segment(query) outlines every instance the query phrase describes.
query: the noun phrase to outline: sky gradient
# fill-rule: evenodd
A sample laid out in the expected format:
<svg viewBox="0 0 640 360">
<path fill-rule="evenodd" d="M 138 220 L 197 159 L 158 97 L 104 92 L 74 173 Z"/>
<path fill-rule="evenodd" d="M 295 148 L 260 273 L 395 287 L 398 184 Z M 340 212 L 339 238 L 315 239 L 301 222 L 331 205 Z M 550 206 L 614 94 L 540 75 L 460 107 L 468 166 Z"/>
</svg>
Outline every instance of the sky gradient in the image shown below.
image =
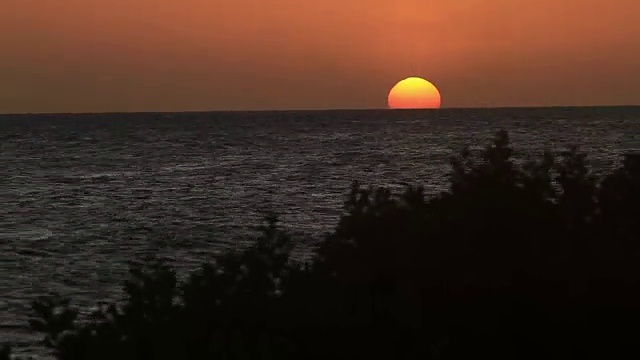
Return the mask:
<svg viewBox="0 0 640 360">
<path fill-rule="evenodd" d="M 325 0 L 321 1 L 283 0 L 4 0 L 0 10 L 0 113 L 297 109 L 385 108 L 389 89 L 398 81 L 412 75 L 427 78 L 441 90 L 443 107 L 541 106 L 568 105 L 640 105 L 640 0 Z"/>
</svg>

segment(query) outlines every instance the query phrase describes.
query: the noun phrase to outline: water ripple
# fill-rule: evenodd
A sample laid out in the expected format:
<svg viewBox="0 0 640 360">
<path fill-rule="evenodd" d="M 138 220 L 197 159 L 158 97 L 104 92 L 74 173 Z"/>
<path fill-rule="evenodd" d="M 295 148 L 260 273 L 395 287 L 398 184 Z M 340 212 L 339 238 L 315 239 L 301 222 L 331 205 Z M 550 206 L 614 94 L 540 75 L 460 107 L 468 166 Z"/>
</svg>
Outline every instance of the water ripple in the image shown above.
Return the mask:
<svg viewBox="0 0 640 360">
<path fill-rule="evenodd" d="M 619 164 L 621 152 L 638 147 L 640 128 L 639 108 L 606 108 L 598 109 L 533 109 L 449 110 L 421 112 L 385 111 L 353 112 L 175 114 L 168 118 L 157 115 L 53 115 L 0 117 L 0 166 L 8 171 L 0 183 L 0 280 L 0 338 L 26 346 L 36 341 L 24 328 L 31 299 L 54 290 L 71 296 L 83 306 L 90 306 L 99 299 L 116 299 L 119 295 L 120 282 L 127 276 L 127 261 L 150 253 L 168 257 L 182 271 L 191 269 L 226 247 L 242 247 L 266 213 L 275 210 L 300 243 L 296 255 L 304 258 L 322 235 L 331 230 L 340 216 L 342 203 L 352 180 L 401 189 L 404 184 L 423 183 L 433 194 L 446 188 L 449 157 L 466 145 L 479 150 L 500 127 L 509 130 L 520 156 L 541 152 L 546 147 L 561 149 L 576 143 L 588 152 L 595 170 L 603 171 Z"/>
</svg>

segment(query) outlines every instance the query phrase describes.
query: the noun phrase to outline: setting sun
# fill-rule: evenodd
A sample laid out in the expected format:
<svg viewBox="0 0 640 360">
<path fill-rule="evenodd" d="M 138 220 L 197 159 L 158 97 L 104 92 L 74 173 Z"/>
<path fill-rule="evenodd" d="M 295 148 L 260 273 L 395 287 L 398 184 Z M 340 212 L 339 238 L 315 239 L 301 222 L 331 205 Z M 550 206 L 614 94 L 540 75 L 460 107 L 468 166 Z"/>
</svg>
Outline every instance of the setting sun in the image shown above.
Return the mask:
<svg viewBox="0 0 640 360">
<path fill-rule="evenodd" d="M 421 78 L 415 77 L 411 77 L 398 82 L 390 91 L 388 97 L 388 106 L 393 109 L 423 109 L 428 108 L 430 109 L 439 108 L 441 104 L 441 97 L 437 88 L 430 82 Z"/>
</svg>

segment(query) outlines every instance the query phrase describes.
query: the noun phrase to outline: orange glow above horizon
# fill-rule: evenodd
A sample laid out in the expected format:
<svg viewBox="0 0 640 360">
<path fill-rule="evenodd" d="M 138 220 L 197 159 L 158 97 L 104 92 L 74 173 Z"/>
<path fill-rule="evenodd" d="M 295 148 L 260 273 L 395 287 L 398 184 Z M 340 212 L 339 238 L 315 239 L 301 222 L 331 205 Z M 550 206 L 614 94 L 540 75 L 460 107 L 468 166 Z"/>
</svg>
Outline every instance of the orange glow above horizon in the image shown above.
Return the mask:
<svg viewBox="0 0 640 360">
<path fill-rule="evenodd" d="M 445 98 L 445 107 L 541 106 L 638 104 L 640 85 L 640 29 L 637 19 L 640 9 L 639 0 L 547 0 L 525 1 L 503 0 L 328 0 L 322 1 L 266 0 L 8 0 L 0 5 L 0 113 L 63 112 L 309 109 L 385 108 L 388 104 L 386 94 L 395 81 L 416 73 L 434 81 Z"/>
<path fill-rule="evenodd" d="M 393 109 L 436 109 L 441 107 L 441 96 L 439 90 L 430 82 L 424 79 L 417 77 L 411 77 L 398 82 L 390 91 L 388 97 L 388 106 Z"/>
</svg>

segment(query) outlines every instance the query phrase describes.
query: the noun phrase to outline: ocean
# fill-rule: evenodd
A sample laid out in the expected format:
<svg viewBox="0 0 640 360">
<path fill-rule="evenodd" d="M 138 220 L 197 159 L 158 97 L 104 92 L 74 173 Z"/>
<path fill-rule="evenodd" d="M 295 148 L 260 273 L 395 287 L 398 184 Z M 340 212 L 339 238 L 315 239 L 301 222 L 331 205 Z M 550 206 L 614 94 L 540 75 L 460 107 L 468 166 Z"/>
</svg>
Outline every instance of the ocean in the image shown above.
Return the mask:
<svg viewBox="0 0 640 360">
<path fill-rule="evenodd" d="M 337 224 L 352 180 L 359 180 L 363 185 L 386 186 L 399 190 L 408 184 L 422 184 L 432 195 L 448 188 L 449 159 L 467 145 L 476 151 L 487 145 L 498 130 L 508 129 L 518 160 L 541 154 L 544 149 L 563 150 L 574 144 L 588 154 L 594 172 L 603 173 L 619 165 L 624 152 L 640 149 L 640 107 L 518 108 L 481 109 L 312 111 L 22 115 L 0 115 L 0 341 L 16 345 L 20 353 L 44 353 L 26 324 L 31 302 L 36 296 L 56 292 L 71 297 L 76 305 L 87 308 L 97 301 L 117 299 L 130 261 L 152 253 L 166 258 L 184 274 L 223 249 L 244 247 L 252 239 L 263 217 L 273 211 L 297 241 L 296 257 L 308 258 L 317 242 Z"/>
</svg>

